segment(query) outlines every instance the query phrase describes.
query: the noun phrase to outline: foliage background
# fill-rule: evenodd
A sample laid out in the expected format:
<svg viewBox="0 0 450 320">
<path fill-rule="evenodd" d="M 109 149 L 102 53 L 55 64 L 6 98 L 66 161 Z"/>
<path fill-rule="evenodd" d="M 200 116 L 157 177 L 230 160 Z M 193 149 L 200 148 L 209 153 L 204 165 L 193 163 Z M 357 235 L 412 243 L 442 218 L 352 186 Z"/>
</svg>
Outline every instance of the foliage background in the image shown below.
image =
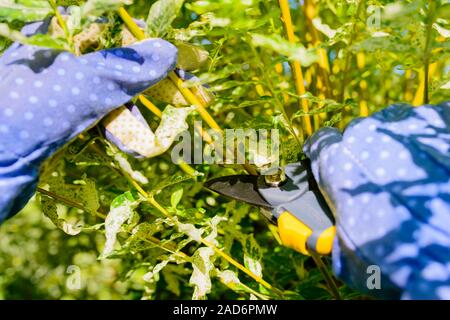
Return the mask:
<svg viewBox="0 0 450 320">
<path fill-rule="evenodd" d="M 101 214 L 96 216 L 58 203 L 58 213 L 70 224 L 83 223 L 83 232 L 72 236 L 54 226 L 41 210 L 43 203 L 48 215 L 55 203 L 38 194 L 21 213 L 0 227 L 0 299 L 38 298 L 43 299 L 94 299 L 243 298 L 331 299 L 331 295 L 320 272 L 311 259 L 279 245 L 277 238 L 256 208 L 218 197 L 202 189 L 201 183 L 210 177 L 240 172 L 239 167 L 198 165 L 194 168 L 203 175 L 190 180 L 179 168 L 172 164 L 167 154 L 150 160 L 127 160 L 150 181 L 143 187 L 176 219 L 175 223 L 138 196 L 130 183 L 118 169 L 117 156 L 126 157 L 101 139 L 95 144 L 102 152 L 83 147 L 86 141 L 75 141 L 48 164 L 63 180 L 44 179 L 43 185 L 77 186 L 77 192 L 97 196 L 98 207 L 83 210 Z M 315 130 L 328 124 L 342 128 L 353 118 L 367 115 L 393 103 L 402 102 L 417 105 L 424 103 L 424 69 L 429 68 L 429 101 L 435 104 L 449 99 L 449 7 L 446 1 L 409 0 L 405 1 L 359 0 L 289 1 L 298 44 L 290 44 L 285 40 L 277 1 L 241 0 L 206 0 L 200 1 L 166 1 L 172 7 L 182 5 L 171 27 L 150 22 L 148 32 L 174 42 L 184 41 L 198 46 L 209 53 L 208 63 L 194 72 L 203 83 L 209 84 L 217 97 L 209 109 L 222 128 L 278 128 L 282 130 L 282 157 L 285 164 L 300 159 L 303 132 L 300 120 L 306 115 L 299 108 L 298 93 L 294 88 L 289 61 L 301 60 L 307 93 L 301 96 L 309 102 Z M 118 234 L 119 245 L 106 259 L 100 259 L 105 243 L 103 216 L 108 212 L 112 200 L 125 193 L 129 201 L 123 201 L 118 207 L 136 207 Z M 254 273 L 262 275 L 275 289 L 267 289 L 197 242 L 191 234 L 199 229 L 228 254 Z M 109 47 L 116 45 L 120 21 L 112 10 L 100 10 L 112 20 L 102 38 L 102 46 Z M 126 7 L 133 17 L 145 20 L 154 1 L 139 0 Z M 28 20 L 24 17 L 8 18 L 0 5 L 0 18 L 12 29 L 18 29 Z M 81 283 L 79 289 L 72 289 L 73 275 L 69 271 L 73 264 L 81 269 Z M 365 298 L 340 283 L 339 290 L 343 298 Z M 147 239 L 150 235 L 173 249 L 171 253 Z M 141 108 L 153 128 L 158 125 L 158 118 Z M 98 139 L 95 129 L 86 134 L 86 139 Z M 0 46 L 6 48 L 11 41 L 1 37 Z M 74 192 L 66 192 L 68 197 L 83 202 Z M 193 260 L 182 260 L 175 252 L 182 252 Z M 227 219 L 215 226 L 214 217 Z M 29 7 L 31 1 L 14 1 Z M 122 1 L 94 1 L 109 4 Z M 164 108 L 164 103 L 155 101 L 158 107 Z M 77 5 L 83 1 L 64 2 Z M 89 181 L 96 183 L 94 188 L 89 187 Z M 93 22 L 87 18 L 86 26 Z"/>
</svg>

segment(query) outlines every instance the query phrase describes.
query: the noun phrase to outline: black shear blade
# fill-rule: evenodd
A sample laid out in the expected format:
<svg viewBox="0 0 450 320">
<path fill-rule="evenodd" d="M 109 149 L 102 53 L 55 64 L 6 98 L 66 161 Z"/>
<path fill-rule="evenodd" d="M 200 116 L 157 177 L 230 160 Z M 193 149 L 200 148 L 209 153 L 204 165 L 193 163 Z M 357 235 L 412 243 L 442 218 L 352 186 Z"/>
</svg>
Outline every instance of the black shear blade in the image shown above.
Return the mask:
<svg viewBox="0 0 450 320">
<path fill-rule="evenodd" d="M 222 195 L 254 205 L 262 207 L 271 210 L 272 206 L 262 197 L 258 191 L 258 177 L 249 175 L 234 175 L 232 176 L 226 176 L 213 179 L 210 180 L 205 183 L 205 187 Z"/>
</svg>

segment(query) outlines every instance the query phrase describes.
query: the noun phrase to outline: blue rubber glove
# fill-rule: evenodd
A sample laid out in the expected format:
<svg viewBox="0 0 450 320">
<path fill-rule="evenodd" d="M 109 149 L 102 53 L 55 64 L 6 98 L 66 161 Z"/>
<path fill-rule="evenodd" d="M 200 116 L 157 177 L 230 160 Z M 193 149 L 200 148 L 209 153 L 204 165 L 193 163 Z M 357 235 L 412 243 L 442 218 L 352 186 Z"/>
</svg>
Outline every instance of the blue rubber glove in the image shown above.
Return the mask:
<svg viewBox="0 0 450 320">
<path fill-rule="evenodd" d="M 66 143 L 96 123 L 112 110 L 124 104 L 137 94 L 165 78 L 175 67 L 177 59 L 177 49 L 169 43 L 160 39 L 150 39 L 126 47 L 99 51 L 78 57 L 66 52 L 15 43 L 0 57 L 0 223 L 20 210 L 34 193 L 38 179 L 38 174 L 42 162 Z M 48 23 L 37 22 L 26 26 L 23 31 L 26 35 L 47 31 Z"/>
<path fill-rule="evenodd" d="M 421 299 L 450 299 L 450 101 L 437 106 L 424 106 L 416 108 L 405 105 L 394 105 L 367 118 L 354 120 L 342 134 L 335 129 L 327 128 L 320 130 L 309 139 L 304 150 L 311 160 L 313 173 L 335 214 L 337 222 L 337 232 L 332 255 L 334 272 L 344 281 L 358 290 L 384 298 Z M 371 265 L 379 266 L 381 273 L 381 290 L 367 288 L 367 278 L 374 273 L 366 268 Z"/>
</svg>

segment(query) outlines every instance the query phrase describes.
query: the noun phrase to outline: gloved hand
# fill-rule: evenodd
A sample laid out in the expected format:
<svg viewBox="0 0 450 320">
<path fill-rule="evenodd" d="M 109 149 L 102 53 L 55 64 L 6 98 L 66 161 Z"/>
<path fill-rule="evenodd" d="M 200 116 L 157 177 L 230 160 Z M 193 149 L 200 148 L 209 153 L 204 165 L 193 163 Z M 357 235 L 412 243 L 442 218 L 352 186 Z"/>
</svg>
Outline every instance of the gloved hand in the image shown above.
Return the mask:
<svg viewBox="0 0 450 320">
<path fill-rule="evenodd" d="M 358 290 L 386 298 L 419 299 L 450 299 L 450 101 L 440 105 L 415 108 L 405 105 L 393 105 L 367 118 L 354 120 L 342 134 L 335 129 L 327 128 L 320 130 L 309 139 L 303 150 L 311 160 L 313 174 L 334 212 L 337 222 L 337 231 L 332 256 L 334 272 L 344 281 Z M 381 289 L 368 290 L 367 280 L 376 269 L 366 269 L 371 265 L 379 266 L 381 273 Z"/>
<path fill-rule="evenodd" d="M 94 125 L 109 112 L 127 102 L 134 96 L 165 78 L 170 71 L 174 69 L 177 61 L 177 49 L 169 43 L 160 39 L 150 39 L 121 48 L 104 50 L 77 57 L 69 53 L 33 46 L 26 46 L 16 43 L 9 48 L 0 59 L 0 222 L 18 212 L 26 203 L 35 191 L 40 167 L 43 161 L 63 145 L 88 128 Z M 39 22 L 26 26 L 23 31 L 26 35 L 37 32 L 46 32 L 48 24 Z"/>
</svg>

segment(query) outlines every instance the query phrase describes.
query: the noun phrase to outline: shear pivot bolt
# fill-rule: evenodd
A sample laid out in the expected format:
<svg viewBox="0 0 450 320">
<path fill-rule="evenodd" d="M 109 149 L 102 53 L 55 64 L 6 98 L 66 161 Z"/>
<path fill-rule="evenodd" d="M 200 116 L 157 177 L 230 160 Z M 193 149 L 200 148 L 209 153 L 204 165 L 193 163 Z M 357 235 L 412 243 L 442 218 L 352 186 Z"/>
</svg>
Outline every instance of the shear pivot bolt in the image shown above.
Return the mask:
<svg viewBox="0 0 450 320">
<path fill-rule="evenodd" d="M 285 171 L 280 168 L 277 168 L 275 172 L 268 174 L 264 176 L 265 182 L 268 185 L 272 187 L 277 187 L 281 185 L 285 180 L 285 176 L 284 172 Z"/>
</svg>

